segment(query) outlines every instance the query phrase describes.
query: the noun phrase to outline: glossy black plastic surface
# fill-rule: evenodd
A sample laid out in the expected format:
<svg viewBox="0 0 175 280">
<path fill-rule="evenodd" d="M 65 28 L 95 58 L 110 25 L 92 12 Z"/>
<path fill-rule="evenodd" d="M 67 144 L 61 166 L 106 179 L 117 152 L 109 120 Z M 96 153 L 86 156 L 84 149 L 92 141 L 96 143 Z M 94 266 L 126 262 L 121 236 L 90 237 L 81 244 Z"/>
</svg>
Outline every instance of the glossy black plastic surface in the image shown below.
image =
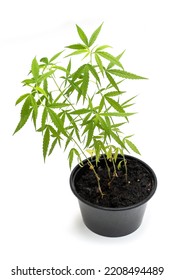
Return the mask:
<svg viewBox="0 0 175 280">
<path fill-rule="evenodd" d="M 152 177 L 153 187 L 151 192 L 147 198 L 141 202 L 132 206 L 124 208 L 106 208 L 96 205 L 91 204 L 90 202 L 86 201 L 80 197 L 76 190 L 76 181 L 79 176 L 81 176 L 81 168 L 78 164 L 73 170 L 70 177 L 70 185 L 73 192 L 78 199 L 83 220 L 86 226 L 92 231 L 100 235 L 111 237 L 117 237 L 127 235 L 133 232 L 138 229 L 142 222 L 142 221 L 148 200 L 152 197 L 155 192 L 157 185 L 157 181 L 156 176 L 154 172 L 147 164 L 142 161 L 131 156 L 124 156 L 128 159 L 133 160 L 131 159 L 137 160 L 146 168 Z M 85 159 L 84 163 L 85 165 L 87 161 Z"/>
</svg>

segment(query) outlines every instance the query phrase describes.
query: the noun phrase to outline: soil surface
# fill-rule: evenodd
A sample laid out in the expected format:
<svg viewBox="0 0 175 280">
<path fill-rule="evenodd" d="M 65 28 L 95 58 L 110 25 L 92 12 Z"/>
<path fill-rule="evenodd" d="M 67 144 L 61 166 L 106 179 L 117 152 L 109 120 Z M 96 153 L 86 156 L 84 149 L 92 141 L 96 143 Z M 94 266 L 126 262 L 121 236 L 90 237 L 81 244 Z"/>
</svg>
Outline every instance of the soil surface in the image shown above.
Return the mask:
<svg viewBox="0 0 175 280">
<path fill-rule="evenodd" d="M 76 183 L 76 189 L 80 196 L 91 203 L 105 207 L 110 207 L 114 208 L 125 207 L 133 205 L 138 203 L 144 200 L 150 193 L 152 189 L 152 178 L 150 174 L 146 168 L 136 160 L 128 160 L 127 161 L 127 179 L 126 181 L 125 169 L 123 165 L 120 170 L 117 170 L 117 176 L 113 177 L 114 170 L 112 165 L 109 161 L 109 165 L 111 170 L 111 179 L 109 179 L 108 173 L 105 164 L 101 164 L 97 167 L 94 168 L 98 174 L 100 178 L 100 183 L 103 194 L 104 192 L 103 198 L 100 193 L 97 186 L 97 180 L 95 176 L 93 171 L 87 165 L 82 168 L 81 175 L 78 179 Z"/>
</svg>

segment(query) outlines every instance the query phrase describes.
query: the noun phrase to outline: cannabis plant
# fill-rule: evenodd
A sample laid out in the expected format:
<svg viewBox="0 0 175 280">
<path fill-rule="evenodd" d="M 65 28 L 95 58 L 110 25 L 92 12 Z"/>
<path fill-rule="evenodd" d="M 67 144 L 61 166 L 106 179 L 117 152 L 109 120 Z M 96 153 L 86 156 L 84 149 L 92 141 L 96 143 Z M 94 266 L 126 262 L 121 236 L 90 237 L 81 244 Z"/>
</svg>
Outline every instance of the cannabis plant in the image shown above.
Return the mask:
<svg viewBox="0 0 175 280">
<path fill-rule="evenodd" d="M 121 60 L 124 52 L 114 56 L 111 52 L 105 50 L 111 50 L 111 46 L 107 45 L 97 45 L 96 40 L 102 28 L 102 23 L 92 34 L 89 39 L 82 29 L 77 24 L 76 27 L 80 42 L 64 47 L 64 49 L 50 58 L 44 57 L 39 60 L 35 56 L 32 61 L 29 76 L 21 82 L 26 89 L 26 93 L 22 95 L 17 99 L 16 104 L 23 103 L 19 122 L 14 133 L 18 132 L 26 123 L 30 116 L 36 131 L 42 133 L 43 139 L 43 156 L 45 161 L 46 156 L 51 155 L 57 145 L 68 151 L 68 157 L 70 168 L 75 157 L 77 157 L 80 165 L 83 165 L 82 159 L 86 158 L 90 168 L 96 177 L 99 192 L 103 195 L 100 185 L 100 180 L 95 167 L 89 158 L 89 154 L 96 157 L 96 164 L 97 166 L 102 155 L 105 160 L 109 178 L 109 187 L 111 182 L 117 175 L 117 169 L 120 168 L 121 162 L 116 165 L 118 154 L 122 154 L 127 178 L 127 163 L 125 159 L 124 153 L 130 149 L 139 155 L 139 151 L 135 145 L 130 139 L 132 135 L 124 135 L 121 128 L 128 123 L 130 116 L 135 113 L 129 111 L 135 96 L 128 98 L 126 92 L 120 89 L 120 85 L 127 79 L 144 79 L 144 78 L 124 70 Z M 112 175 L 108 164 L 110 160 L 115 168 Z"/>
</svg>

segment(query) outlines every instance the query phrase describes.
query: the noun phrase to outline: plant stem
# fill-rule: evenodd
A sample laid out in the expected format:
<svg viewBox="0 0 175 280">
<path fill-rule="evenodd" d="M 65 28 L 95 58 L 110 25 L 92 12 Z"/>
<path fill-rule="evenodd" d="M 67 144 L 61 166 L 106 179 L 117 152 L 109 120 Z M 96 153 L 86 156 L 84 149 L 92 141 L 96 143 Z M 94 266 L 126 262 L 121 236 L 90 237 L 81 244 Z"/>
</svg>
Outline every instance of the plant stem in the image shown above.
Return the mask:
<svg viewBox="0 0 175 280">
<path fill-rule="evenodd" d="M 123 152 L 122 154 L 124 162 L 125 172 L 125 179 L 127 183 L 128 181 L 128 176 L 127 163 L 127 159 L 126 161 L 125 156 Z"/>
<path fill-rule="evenodd" d="M 107 162 L 106 157 L 103 153 L 103 156 L 107 170 L 109 179 L 111 179 L 110 169 Z"/>
<path fill-rule="evenodd" d="M 77 141 L 72 137 L 71 137 L 69 133 L 68 134 L 68 135 L 71 139 L 76 145 L 79 149 L 86 159 L 90 168 L 94 173 L 95 176 L 97 180 L 98 189 L 103 199 L 104 193 L 102 191 L 100 183 L 100 179 L 96 171 L 95 170 L 94 166 L 93 165 L 84 152 L 81 148 Z"/>
</svg>

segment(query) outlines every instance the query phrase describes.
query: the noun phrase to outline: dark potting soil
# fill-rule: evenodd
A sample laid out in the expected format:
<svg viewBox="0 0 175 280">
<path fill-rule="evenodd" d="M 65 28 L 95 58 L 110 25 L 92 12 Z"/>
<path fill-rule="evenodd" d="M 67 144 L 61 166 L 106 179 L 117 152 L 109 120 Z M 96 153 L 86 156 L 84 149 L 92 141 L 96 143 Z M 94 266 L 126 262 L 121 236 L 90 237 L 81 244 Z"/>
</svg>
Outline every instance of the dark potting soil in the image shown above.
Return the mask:
<svg viewBox="0 0 175 280">
<path fill-rule="evenodd" d="M 109 182 L 110 182 L 107 171 L 106 166 L 102 165 L 95 167 L 96 172 L 100 178 L 100 183 L 103 194 L 104 192 L 103 198 L 98 190 L 97 184 L 97 180 L 95 176 L 93 171 L 86 166 L 86 168 L 82 167 L 81 177 L 77 180 L 76 185 L 76 189 L 80 196 L 86 200 L 94 204 L 105 207 L 110 207 L 114 208 L 125 207 L 133 205 L 138 203 L 144 200 L 150 193 L 152 189 L 152 180 L 151 176 L 146 168 L 138 161 L 131 159 L 133 160 L 127 160 L 127 181 L 126 179 L 124 166 L 122 166 L 120 170 L 117 170 L 117 177 L 113 177 L 109 187 Z M 109 164 L 111 171 L 111 177 L 114 170 L 111 163 Z"/>
</svg>

